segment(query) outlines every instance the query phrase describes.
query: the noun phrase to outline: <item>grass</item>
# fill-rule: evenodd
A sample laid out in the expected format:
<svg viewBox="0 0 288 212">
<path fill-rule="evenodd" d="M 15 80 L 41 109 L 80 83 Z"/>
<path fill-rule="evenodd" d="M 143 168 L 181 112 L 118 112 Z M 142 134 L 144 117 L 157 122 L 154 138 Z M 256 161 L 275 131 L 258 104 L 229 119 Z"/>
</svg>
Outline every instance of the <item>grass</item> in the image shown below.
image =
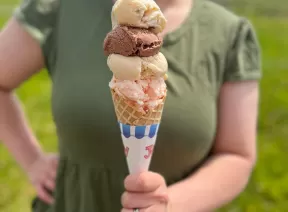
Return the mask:
<svg viewBox="0 0 288 212">
<path fill-rule="evenodd" d="M 288 92 L 288 44 L 287 40 L 288 34 L 288 17 L 283 16 L 279 8 L 274 8 L 266 2 L 261 10 L 262 1 L 255 0 L 255 5 L 250 5 L 246 12 L 256 27 L 263 51 L 263 64 L 264 78 L 261 83 L 261 101 L 259 127 L 259 150 L 258 163 L 247 189 L 242 193 L 238 199 L 221 211 L 236 212 L 245 211 L 250 212 L 267 211 L 271 212 L 288 211 L 288 170 L 285 165 L 288 146 Z M 48 151 L 54 151 L 56 147 L 55 129 L 51 118 L 50 107 L 50 93 L 51 86 L 48 79 L 47 73 L 45 71 L 32 78 L 28 83 L 24 83 L 17 91 L 32 127 L 43 146 Z M 0 212 L 29 212 L 29 200 L 33 197 L 34 193 L 24 174 L 15 163 L 4 147 L 0 146 Z M 0 26 L 7 20 L 11 7 L 17 1 L 13 0 L 1 0 L 0 9 Z M 283 2 L 283 0 L 274 0 L 274 5 L 282 5 L 277 3 Z M 270 14 L 270 17 L 263 16 L 263 10 Z M 279 15 L 268 11 L 275 11 L 279 9 Z M 236 5 L 239 0 L 234 0 Z"/>
</svg>

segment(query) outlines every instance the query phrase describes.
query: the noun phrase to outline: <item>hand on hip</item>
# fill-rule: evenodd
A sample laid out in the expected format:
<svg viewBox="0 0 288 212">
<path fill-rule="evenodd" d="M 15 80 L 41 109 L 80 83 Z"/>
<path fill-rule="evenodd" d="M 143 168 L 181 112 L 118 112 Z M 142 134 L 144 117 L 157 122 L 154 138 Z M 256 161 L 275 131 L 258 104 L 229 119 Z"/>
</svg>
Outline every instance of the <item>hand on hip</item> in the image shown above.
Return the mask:
<svg viewBox="0 0 288 212">
<path fill-rule="evenodd" d="M 27 173 L 32 184 L 36 190 L 37 194 L 38 197 L 43 201 L 49 204 L 52 204 L 54 200 L 51 194 L 54 191 L 58 165 L 58 156 L 53 154 L 45 154 L 36 159 L 34 163 L 31 165 L 27 171 Z"/>
</svg>

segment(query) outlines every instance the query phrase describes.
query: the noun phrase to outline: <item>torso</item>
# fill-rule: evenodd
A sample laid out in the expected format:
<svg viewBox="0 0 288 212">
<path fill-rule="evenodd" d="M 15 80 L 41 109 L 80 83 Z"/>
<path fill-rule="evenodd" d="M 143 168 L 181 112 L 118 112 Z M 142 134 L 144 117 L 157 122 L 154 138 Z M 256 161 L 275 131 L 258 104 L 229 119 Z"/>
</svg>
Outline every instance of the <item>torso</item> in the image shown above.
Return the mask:
<svg viewBox="0 0 288 212">
<path fill-rule="evenodd" d="M 57 45 L 57 62 L 54 69 L 50 70 L 53 84 L 52 109 L 59 139 L 61 156 L 66 160 L 78 166 L 93 167 L 99 170 L 109 170 L 106 181 L 115 181 L 108 184 L 110 188 L 105 187 L 105 183 L 96 184 L 98 195 L 109 193 L 106 189 L 112 189 L 117 203 L 120 204 L 123 180 L 128 171 L 126 163 L 119 129 L 114 111 L 111 95 L 108 85 L 112 75 L 107 66 L 106 58 L 103 53 L 102 44 L 107 32 L 111 30 L 110 17 L 112 2 L 106 1 L 85 0 L 81 1 L 73 0 L 62 0 L 59 18 Z M 221 74 L 224 64 L 225 53 L 221 31 L 214 30 L 214 25 L 210 26 L 211 17 L 198 21 L 197 14 L 201 3 L 195 6 L 195 16 L 191 11 L 190 17 L 185 20 L 182 27 L 171 26 L 172 33 L 168 33 L 165 37 L 162 53 L 166 56 L 169 66 L 168 93 L 162 120 L 152 161 L 151 170 L 158 172 L 164 176 L 169 184 L 180 180 L 189 174 L 207 158 L 212 147 L 217 125 L 217 97 L 219 88 L 221 84 Z M 108 204 L 99 211 L 113 211 Z M 62 178 L 58 180 L 59 184 L 66 179 Z"/>
<path fill-rule="evenodd" d="M 88 0 L 84 3 L 69 0 L 69 3 L 64 0 L 61 5 L 67 5 L 68 10 L 63 9 L 60 16 L 60 23 L 58 55 L 57 67 L 53 74 L 53 110 L 61 144 L 63 144 L 63 149 L 71 149 L 71 157 L 76 156 L 81 149 L 80 157 L 84 154 L 94 159 L 100 163 L 117 162 L 124 159 L 120 134 L 108 85 L 112 75 L 107 66 L 105 57 L 102 48 L 102 43 L 107 32 L 111 30 L 110 19 L 111 4 L 103 2 L 99 11 L 99 2 Z M 207 85 L 207 75 L 199 73 L 205 71 L 197 55 L 201 50 L 197 43 L 193 43 L 194 35 L 187 30 L 191 37 L 188 44 L 185 40 L 179 39 L 176 44 L 164 45 L 162 51 L 167 58 L 169 65 L 168 94 L 154 155 L 152 162 L 151 169 L 159 172 L 166 176 L 168 181 L 182 178 L 183 172 L 188 172 L 206 157 L 213 142 L 216 124 L 216 107 L 215 96 Z M 72 14 L 77 14 L 86 14 L 84 19 Z M 61 23 L 74 23 L 69 25 L 61 26 Z M 96 16 L 94 11 L 98 11 Z M 73 154 L 74 150 L 78 152 Z"/>
</svg>

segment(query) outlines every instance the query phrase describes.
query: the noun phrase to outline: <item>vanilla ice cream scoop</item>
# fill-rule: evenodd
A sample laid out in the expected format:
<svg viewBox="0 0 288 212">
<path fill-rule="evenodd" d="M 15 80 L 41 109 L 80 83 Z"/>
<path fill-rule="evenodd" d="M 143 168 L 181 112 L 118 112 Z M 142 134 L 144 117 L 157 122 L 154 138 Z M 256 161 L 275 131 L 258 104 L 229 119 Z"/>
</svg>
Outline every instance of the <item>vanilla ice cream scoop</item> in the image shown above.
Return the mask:
<svg viewBox="0 0 288 212">
<path fill-rule="evenodd" d="M 149 27 L 156 34 L 162 32 L 166 25 L 167 21 L 160 9 L 158 5 L 152 0 L 117 0 L 113 6 L 111 16 L 113 29 L 114 28 L 119 25 L 125 25 L 148 29 Z"/>
<path fill-rule="evenodd" d="M 146 57 L 140 57 L 136 56 L 132 57 L 126 57 L 119 54 L 113 54 L 109 55 L 107 62 L 108 66 L 113 73 L 116 78 L 122 80 L 136 80 L 148 78 L 153 78 L 162 77 L 166 80 L 166 74 L 168 70 L 168 66 L 167 61 L 164 55 L 160 52 L 154 56 Z"/>
</svg>

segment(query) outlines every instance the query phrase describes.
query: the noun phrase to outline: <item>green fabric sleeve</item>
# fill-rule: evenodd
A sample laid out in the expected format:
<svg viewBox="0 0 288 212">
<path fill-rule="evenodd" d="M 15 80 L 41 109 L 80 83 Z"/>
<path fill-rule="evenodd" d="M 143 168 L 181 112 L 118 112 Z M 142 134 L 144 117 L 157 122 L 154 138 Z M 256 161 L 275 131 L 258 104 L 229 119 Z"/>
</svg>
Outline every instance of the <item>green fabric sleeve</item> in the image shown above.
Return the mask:
<svg viewBox="0 0 288 212">
<path fill-rule="evenodd" d="M 262 74 L 261 67 L 261 52 L 256 33 L 252 25 L 249 21 L 245 19 L 241 19 L 237 24 L 232 33 L 231 39 L 231 43 L 230 47 L 228 51 L 227 60 L 226 66 L 224 74 L 224 82 L 231 81 L 257 80 L 261 78 Z"/>
<path fill-rule="evenodd" d="M 48 67 L 49 60 L 49 56 L 51 52 L 54 47 L 54 43 L 53 43 L 55 39 L 53 37 L 56 26 L 57 17 L 59 5 L 59 0 L 23 0 L 20 6 L 16 8 L 14 12 L 14 16 L 17 20 L 23 27 L 32 37 L 38 41 L 42 48 L 44 56 L 46 60 L 46 64 Z"/>
</svg>

